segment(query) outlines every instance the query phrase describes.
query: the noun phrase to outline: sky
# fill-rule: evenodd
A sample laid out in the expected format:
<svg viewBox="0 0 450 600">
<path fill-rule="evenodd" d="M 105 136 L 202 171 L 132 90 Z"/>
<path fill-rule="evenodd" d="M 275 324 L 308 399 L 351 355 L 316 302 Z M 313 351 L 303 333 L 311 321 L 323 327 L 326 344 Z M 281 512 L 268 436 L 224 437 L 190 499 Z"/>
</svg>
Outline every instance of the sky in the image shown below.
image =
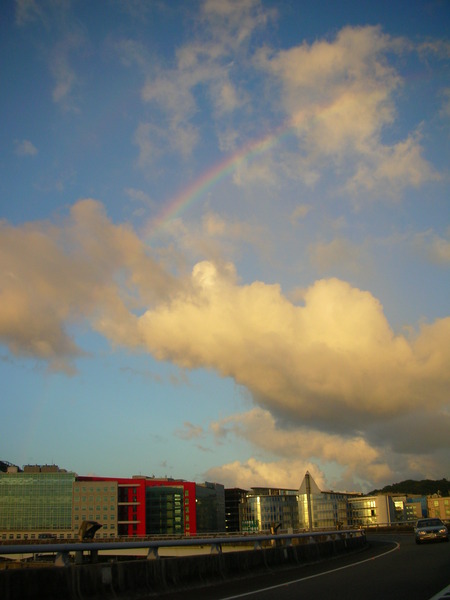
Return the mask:
<svg viewBox="0 0 450 600">
<path fill-rule="evenodd" d="M 450 476 L 450 182 L 450 3 L 446 0 L 315 0 L 3 0 L 0 9 L 0 458 L 15 464 L 56 464 L 79 475 L 171 477 L 245 488 L 260 486 L 298 488 L 308 469 L 321 489 L 367 491 L 407 479 L 438 479 Z"/>
</svg>

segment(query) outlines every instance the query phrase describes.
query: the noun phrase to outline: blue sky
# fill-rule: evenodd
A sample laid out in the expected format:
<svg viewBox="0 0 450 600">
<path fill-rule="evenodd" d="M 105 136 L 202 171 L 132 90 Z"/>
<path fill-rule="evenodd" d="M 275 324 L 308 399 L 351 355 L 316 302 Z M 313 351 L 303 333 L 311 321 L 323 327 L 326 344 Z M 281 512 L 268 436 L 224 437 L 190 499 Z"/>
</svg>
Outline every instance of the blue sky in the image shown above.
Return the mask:
<svg viewBox="0 0 450 600">
<path fill-rule="evenodd" d="M 0 375 L 1 385 L 0 458 L 17 464 L 54 463 L 83 475 L 126 476 L 137 474 L 215 481 L 231 486 L 299 486 L 307 468 L 322 488 L 368 490 L 403 479 L 441 478 L 449 475 L 450 289 L 449 127 L 450 123 L 450 5 L 447 1 L 321 2 L 252 0 L 160 1 L 5 0 L 0 11 L 1 144 L 0 163 Z"/>
</svg>

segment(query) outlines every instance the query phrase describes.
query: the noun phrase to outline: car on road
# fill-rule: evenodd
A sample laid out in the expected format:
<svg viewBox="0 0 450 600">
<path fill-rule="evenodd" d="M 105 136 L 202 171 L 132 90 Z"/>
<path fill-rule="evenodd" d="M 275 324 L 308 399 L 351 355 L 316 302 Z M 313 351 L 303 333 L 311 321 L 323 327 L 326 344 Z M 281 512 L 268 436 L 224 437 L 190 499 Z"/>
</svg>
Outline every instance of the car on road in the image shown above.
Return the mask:
<svg viewBox="0 0 450 600">
<path fill-rule="evenodd" d="M 419 544 L 426 541 L 439 540 L 448 541 L 448 530 L 440 518 L 426 518 L 424 519 L 419 519 L 414 530 L 416 543 Z"/>
</svg>

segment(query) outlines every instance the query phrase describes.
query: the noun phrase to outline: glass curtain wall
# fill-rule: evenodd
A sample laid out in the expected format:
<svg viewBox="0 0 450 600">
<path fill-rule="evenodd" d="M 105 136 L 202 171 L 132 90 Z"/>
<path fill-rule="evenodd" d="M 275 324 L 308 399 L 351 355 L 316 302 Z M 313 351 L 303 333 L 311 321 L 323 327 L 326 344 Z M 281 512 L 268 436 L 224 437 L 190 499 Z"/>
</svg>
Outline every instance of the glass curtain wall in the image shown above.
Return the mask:
<svg viewBox="0 0 450 600">
<path fill-rule="evenodd" d="M 56 473 L 8 473 L 0 475 L 0 530 L 7 531 L 45 531 L 72 530 L 72 488 L 76 475 L 72 473 L 54 472 Z"/>
<path fill-rule="evenodd" d="M 146 534 L 175 534 L 180 535 L 184 534 L 183 503 L 183 487 L 154 486 L 156 487 L 146 487 Z"/>
<path fill-rule="evenodd" d="M 298 495 L 286 493 L 281 495 L 268 495 L 248 496 L 244 498 L 240 506 L 242 530 L 246 532 L 265 531 L 270 532 L 273 527 L 279 530 L 296 530 L 299 528 Z"/>
</svg>

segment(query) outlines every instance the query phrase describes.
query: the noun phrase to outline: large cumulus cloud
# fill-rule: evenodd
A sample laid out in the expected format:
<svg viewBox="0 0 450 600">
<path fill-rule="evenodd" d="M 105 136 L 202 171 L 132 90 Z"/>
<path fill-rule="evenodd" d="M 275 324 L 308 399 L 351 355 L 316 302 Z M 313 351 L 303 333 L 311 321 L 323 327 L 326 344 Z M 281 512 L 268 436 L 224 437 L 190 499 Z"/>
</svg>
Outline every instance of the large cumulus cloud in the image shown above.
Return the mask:
<svg viewBox="0 0 450 600">
<path fill-rule="evenodd" d="M 113 225 L 100 203 L 93 200 L 83 200 L 73 206 L 68 219 L 58 225 L 47 222 L 35 222 L 16 227 L 4 222 L 0 223 L 0 339 L 15 355 L 32 356 L 47 361 L 52 368 L 73 371 L 73 359 L 83 354 L 70 333 L 71 325 L 86 320 L 96 329 L 105 333 L 112 342 L 121 341 L 123 329 L 127 331 L 127 341 L 130 346 L 139 345 L 133 311 L 146 306 L 161 294 L 166 295 L 174 285 L 173 279 L 149 254 L 144 245 L 129 227 Z"/>
<path fill-rule="evenodd" d="M 416 410 L 426 403 L 429 409 L 439 409 L 447 400 L 447 392 L 450 379 L 450 317 L 428 325 L 423 325 L 418 333 L 408 338 L 393 332 L 384 316 L 381 303 L 368 292 L 360 290 L 339 279 L 319 280 L 303 292 L 304 305 L 293 305 L 283 294 L 279 286 L 255 282 L 249 285 L 239 285 L 231 265 L 221 270 L 207 261 L 194 266 L 191 285 L 188 291 L 144 314 L 139 321 L 139 327 L 147 348 L 159 358 L 173 361 L 186 368 L 209 367 L 249 388 L 258 402 L 274 411 L 282 418 L 317 424 L 343 423 L 347 427 L 357 428 L 369 421 L 389 419 L 402 413 Z"/>
</svg>

